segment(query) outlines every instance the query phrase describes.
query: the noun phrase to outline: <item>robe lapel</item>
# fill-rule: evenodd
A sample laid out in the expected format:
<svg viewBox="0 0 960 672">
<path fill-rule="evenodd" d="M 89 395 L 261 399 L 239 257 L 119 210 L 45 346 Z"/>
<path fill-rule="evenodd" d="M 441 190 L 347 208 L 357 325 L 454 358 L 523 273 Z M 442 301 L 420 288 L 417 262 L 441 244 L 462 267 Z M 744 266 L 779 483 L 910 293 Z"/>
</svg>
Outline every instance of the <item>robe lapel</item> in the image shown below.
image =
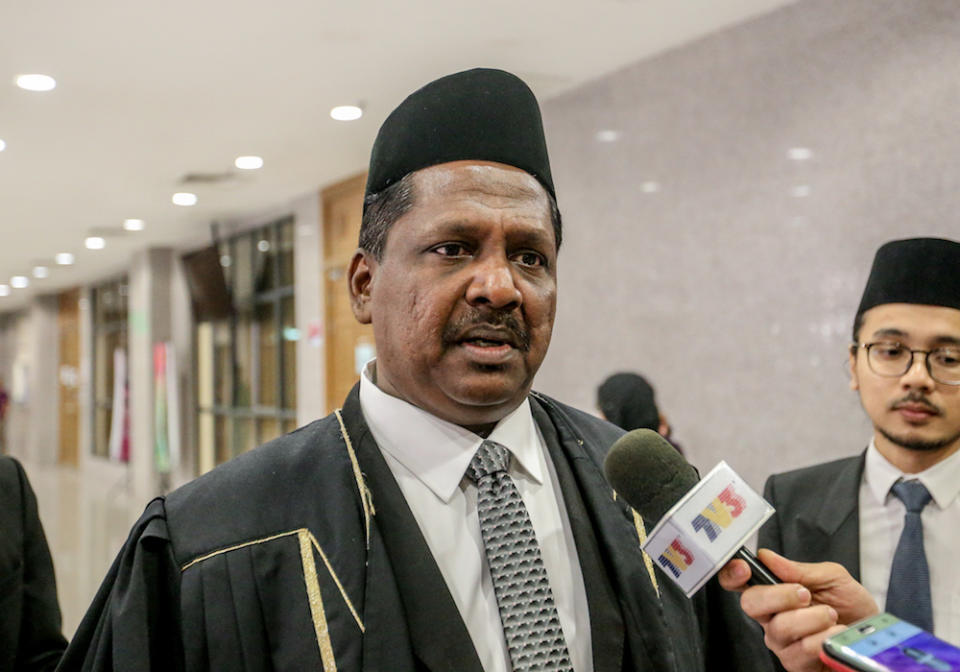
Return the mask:
<svg viewBox="0 0 960 672">
<path fill-rule="evenodd" d="M 860 581 L 859 532 L 859 521 L 858 508 L 859 490 L 865 459 L 865 453 L 858 459 L 852 459 L 845 463 L 827 490 L 823 493 L 822 504 L 818 511 L 801 512 L 798 516 L 798 545 L 806 550 L 807 556 L 837 562 L 848 568 L 854 579 Z"/>
<path fill-rule="evenodd" d="M 484 672 L 469 634 L 430 550 L 408 505 L 363 418 L 359 400 L 359 386 L 355 386 L 344 404 L 343 416 L 356 452 L 357 458 L 371 493 L 375 509 L 374 523 L 382 536 L 404 610 L 414 653 L 431 672 Z"/>
<path fill-rule="evenodd" d="M 531 401 L 535 419 L 546 437 L 550 434 L 556 437 L 555 443 L 548 440 L 560 449 L 565 459 L 554 459 L 555 464 L 567 463 L 574 482 L 572 489 L 563 488 L 569 512 L 571 507 L 567 492 L 578 492 L 586 518 L 570 513 L 589 599 L 595 663 L 598 670 L 616 669 L 677 671 L 678 656 L 674 646 L 675 632 L 667 627 L 663 603 L 646 570 L 631 512 L 626 505 L 613 499 L 612 491 L 599 467 L 583 448 L 583 441 L 572 426 L 563 420 L 563 412 L 554 407 L 550 399 L 532 392 Z M 598 632 L 598 624 L 593 622 L 595 610 L 604 596 L 594 578 L 594 563 L 582 553 L 583 527 L 591 531 L 597 545 L 601 566 L 619 606 L 619 643 L 614 644 L 625 658 L 618 668 L 616 656 L 605 659 L 603 649 L 610 634 Z M 681 611 L 689 615 L 692 611 L 685 597 L 680 595 Z M 606 616 L 601 616 L 599 627 L 610 627 L 602 625 Z M 670 586 L 660 586 L 670 592 Z M 598 660 L 598 646 L 602 651 Z"/>
<path fill-rule="evenodd" d="M 584 502 L 554 426 L 546 412 L 537 403 L 531 403 L 533 416 L 543 436 L 555 468 L 571 526 L 586 590 L 591 631 L 594 672 L 621 672 L 623 663 L 624 637 L 623 622 L 616 597 L 605 570 L 600 552 Z"/>
</svg>

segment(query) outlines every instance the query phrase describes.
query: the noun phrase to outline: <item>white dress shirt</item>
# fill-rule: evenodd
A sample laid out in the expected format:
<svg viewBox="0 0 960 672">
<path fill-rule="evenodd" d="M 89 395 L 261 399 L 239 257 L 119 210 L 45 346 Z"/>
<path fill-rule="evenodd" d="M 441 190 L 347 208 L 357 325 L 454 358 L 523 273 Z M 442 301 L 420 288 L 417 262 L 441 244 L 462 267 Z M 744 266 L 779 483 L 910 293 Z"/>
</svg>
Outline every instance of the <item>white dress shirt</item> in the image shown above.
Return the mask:
<svg viewBox="0 0 960 672">
<path fill-rule="evenodd" d="M 925 552 L 929 566 L 935 635 L 947 641 L 960 646 L 960 497 L 960 451 L 918 474 L 904 474 L 884 458 L 871 440 L 866 456 L 864 474 L 859 494 L 861 582 L 875 598 L 880 608 L 884 609 L 894 553 L 904 525 L 905 505 L 889 491 L 898 480 L 920 480 L 933 497 L 921 514 Z"/>
<path fill-rule="evenodd" d="M 485 672 L 510 672 L 511 666 L 493 586 L 484 550 L 477 511 L 477 487 L 463 475 L 483 439 L 475 433 L 432 416 L 425 411 L 379 389 L 373 381 L 375 362 L 369 363 L 361 376 L 360 399 L 363 415 L 420 528 L 466 626 Z M 572 532 L 554 468 L 532 416 L 528 400 L 498 423 L 488 438 L 507 447 L 512 455 L 509 471 L 521 495 L 534 527 L 575 672 L 593 672 L 592 649 L 586 593 Z"/>
</svg>

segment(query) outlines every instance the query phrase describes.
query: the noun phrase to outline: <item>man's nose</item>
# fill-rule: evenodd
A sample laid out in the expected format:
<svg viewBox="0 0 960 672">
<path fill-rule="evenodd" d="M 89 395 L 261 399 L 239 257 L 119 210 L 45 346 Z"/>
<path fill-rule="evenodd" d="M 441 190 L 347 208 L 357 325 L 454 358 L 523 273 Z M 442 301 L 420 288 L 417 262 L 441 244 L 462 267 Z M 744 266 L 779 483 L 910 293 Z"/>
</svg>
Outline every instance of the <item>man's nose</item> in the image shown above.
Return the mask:
<svg viewBox="0 0 960 672">
<path fill-rule="evenodd" d="M 913 389 L 922 389 L 931 390 L 935 387 L 936 383 L 931 376 L 927 364 L 927 353 L 915 352 L 909 369 L 905 372 L 901 378 L 901 384 L 905 387 Z"/>
<path fill-rule="evenodd" d="M 491 257 L 486 259 L 478 260 L 475 266 L 475 271 L 465 297 L 471 305 L 485 305 L 495 309 L 508 310 L 519 307 L 522 303 L 522 294 L 516 284 L 514 276 L 514 271 L 508 259 Z"/>
</svg>

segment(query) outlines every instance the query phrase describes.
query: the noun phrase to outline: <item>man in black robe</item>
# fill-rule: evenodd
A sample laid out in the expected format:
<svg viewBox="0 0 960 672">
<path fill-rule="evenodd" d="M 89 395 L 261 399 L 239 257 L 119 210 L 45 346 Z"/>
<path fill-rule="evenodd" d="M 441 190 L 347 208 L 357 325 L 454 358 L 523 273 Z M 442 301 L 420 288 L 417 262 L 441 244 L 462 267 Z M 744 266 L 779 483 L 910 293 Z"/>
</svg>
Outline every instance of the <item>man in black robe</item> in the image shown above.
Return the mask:
<svg viewBox="0 0 960 672">
<path fill-rule="evenodd" d="M 524 83 L 506 72 L 480 69 L 441 78 L 409 96 L 384 122 L 372 151 L 360 244 L 348 270 L 352 304 L 357 319 L 374 327 L 377 355 L 339 411 L 244 455 L 149 504 L 113 566 L 61 664 L 61 670 L 358 670 L 458 672 L 521 669 L 501 621 L 478 519 L 478 486 L 466 475 L 479 447 L 493 440 L 510 451 L 508 475 L 528 509 L 555 605 L 568 661 L 548 669 L 582 672 L 766 670 L 768 662 L 758 631 L 741 613 L 734 597 L 712 583 L 691 602 L 656 570 L 640 550 L 644 522 L 612 492 L 601 473 L 603 455 L 622 430 L 530 390 L 550 339 L 556 302 L 556 273 L 561 227 L 537 102 Z"/>
</svg>

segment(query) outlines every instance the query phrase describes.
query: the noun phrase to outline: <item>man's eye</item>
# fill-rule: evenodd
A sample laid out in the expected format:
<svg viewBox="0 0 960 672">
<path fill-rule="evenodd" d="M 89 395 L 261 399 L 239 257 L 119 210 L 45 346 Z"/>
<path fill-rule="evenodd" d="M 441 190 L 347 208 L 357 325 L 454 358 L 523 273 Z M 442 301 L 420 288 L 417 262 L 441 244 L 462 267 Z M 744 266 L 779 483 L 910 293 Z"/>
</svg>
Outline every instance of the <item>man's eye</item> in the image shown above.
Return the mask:
<svg viewBox="0 0 960 672">
<path fill-rule="evenodd" d="M 544 257 L 538 253 L 528 251 L 526 252 L 521 252 L 515 255 L 514 259 L 519 263 L 526 266 L 536 267 L 543 266 L 546 264 Z"/>
<path fill-rule="evenodd" d="M 930 353 L 930 356 L 937 365 L 950 368 L 960 368 L 960 348 L 941 348 Z"/>
<path fill-rule="evenodd" d="M 905 350 L 900 344 L 877 344 L 873 349 L 876 356 L 887 359 L 895 359 L 901 356 Z"/>
<path fill-rule="evenodd" d="M 443 256 L 450 257 L 455 257 L 464 256 L 468 254 L 466 247 L 459 243 L 444 243 L 433 248 L 433 251 Z"/>
</svg>

